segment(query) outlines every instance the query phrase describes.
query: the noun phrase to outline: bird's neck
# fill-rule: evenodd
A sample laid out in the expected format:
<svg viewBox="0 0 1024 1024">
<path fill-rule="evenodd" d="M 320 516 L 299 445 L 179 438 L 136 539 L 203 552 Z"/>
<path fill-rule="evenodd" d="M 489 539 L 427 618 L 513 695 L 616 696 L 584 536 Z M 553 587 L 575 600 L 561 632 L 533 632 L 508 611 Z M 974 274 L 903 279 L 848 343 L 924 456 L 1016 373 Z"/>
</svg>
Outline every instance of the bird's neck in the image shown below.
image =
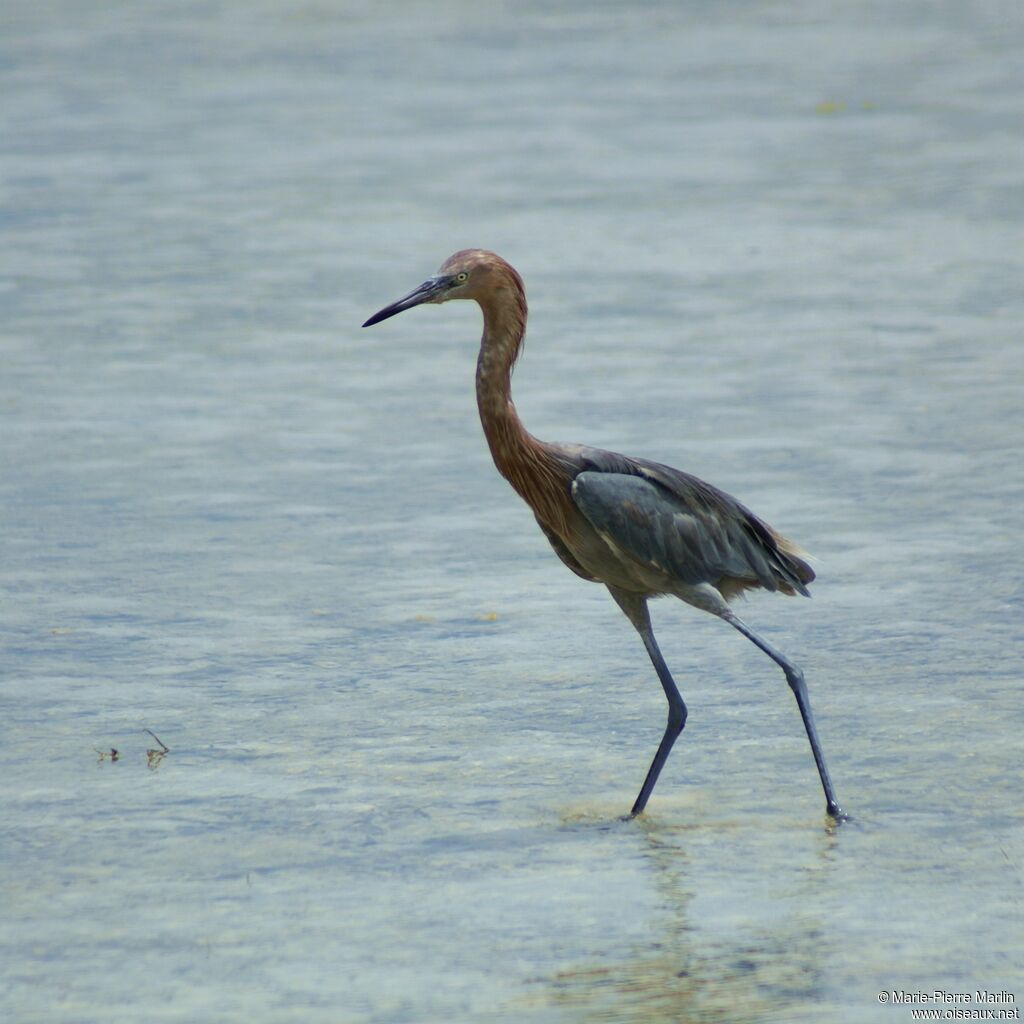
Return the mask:
<svg viewBox="0 0 1024 1024">
<path fill-rule="evenodd" d="M 511 374 L 525 335 L 527 306 L 521 280 L 511 275 L 479 302 L 484 316 L 484 327 L 476 373 L 477 402 L 482 426 L 496 467 L 541 519 L 556 529 L 564 526 L 566 519 L 565 505 L 568 500 L 568 481 L 562 480 L 547 451 L 547 446 L 528 432 L 519 417 L 511 396 Z"/>
<path fill-rule="evenodd" d="M 527 453 L 536 440 L 527 432 L 520 419 L 511 398 L 511 374 L 525 335 L 527 312 L 525 296 L 519 283 L 510 278 L 479 301 L 485 319 L 476 373 L 477 402 L 482 426 L 497 468 L 515 485 L 510 474 L 519 458 Z"/>
</svg>

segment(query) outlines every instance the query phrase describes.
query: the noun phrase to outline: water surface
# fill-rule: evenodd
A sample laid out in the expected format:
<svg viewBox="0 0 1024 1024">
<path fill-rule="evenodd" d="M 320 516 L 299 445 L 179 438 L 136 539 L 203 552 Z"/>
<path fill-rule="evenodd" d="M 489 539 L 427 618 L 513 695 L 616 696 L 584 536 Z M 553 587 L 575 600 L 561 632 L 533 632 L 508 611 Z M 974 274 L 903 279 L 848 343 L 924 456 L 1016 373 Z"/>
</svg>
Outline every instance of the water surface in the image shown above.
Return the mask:
<svg viewBox="0 0 1024 1024">
<path fill-rule="evenodd" d="M 67 3 L 9 4 L 0 35 L 0 503 L 4 648 L 0 727 L 0 1007 L 9 1021 L 482 1022 L 910 1020 L 909 1008 L 878 1003 L 881 990 L 1013 991 L 1023 1000 L 1021 757 L 1022 298 L 1024 21 L 1016 5 L 854 5 L 826 15 L 819 4 L 477 4 Z M 357 326 L 467 244 L 497 249 L 523 272 L 531 298 L 531 337 L 515 380 L 518 408 L 535 434 L 654 457 L 715 480 L 815 554 L 814 601 L 751 597 L 740 614 L 805 668 L 831 772 L 855 823 L 830 830 L 800 720 L 780 672 L 732 630 L 675 602 L 655 606 L 655 626 L 691 709 L 687 727 L 643 820 L 623 822 L 663 728 L 663 697 L 637 638 L 604 592 L 566 572 L 489 460 L 476 420 L 471 380 L 480 315 L 466 304 L 416 310 L 367 332 Z"/>
</svg>

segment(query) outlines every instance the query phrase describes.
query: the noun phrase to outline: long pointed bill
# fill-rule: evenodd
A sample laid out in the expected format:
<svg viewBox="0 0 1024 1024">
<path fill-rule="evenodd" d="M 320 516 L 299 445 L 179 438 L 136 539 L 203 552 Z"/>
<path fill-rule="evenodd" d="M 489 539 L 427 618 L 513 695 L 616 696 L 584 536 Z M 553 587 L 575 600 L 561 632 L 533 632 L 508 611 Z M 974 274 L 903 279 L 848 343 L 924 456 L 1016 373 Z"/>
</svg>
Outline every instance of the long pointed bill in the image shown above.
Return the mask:
<svg viewBox="0 0 1024 1024">
<path fill-rule="evenodd" d="M 449 282 L 445 277 L 429 279 L 407 295 L 394 303 L 382 309 L 368 319 L 362 326 L 366 327 L 371 326 L 417 305 L 434 301 L 446 288 Z"/>
</svg>

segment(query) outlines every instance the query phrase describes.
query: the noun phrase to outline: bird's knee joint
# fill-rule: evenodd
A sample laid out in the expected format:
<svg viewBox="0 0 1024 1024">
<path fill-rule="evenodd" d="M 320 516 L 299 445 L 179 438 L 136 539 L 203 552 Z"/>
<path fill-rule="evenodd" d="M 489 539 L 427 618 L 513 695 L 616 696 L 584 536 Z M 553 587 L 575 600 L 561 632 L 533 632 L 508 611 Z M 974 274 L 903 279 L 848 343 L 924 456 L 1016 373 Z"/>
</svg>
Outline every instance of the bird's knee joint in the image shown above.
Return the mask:
<svg viewBox="0 0 1024 1024">
<path fill-rule="evenodd" d="M 675 732 L 677 734 L 682 732 L 686 722 L 688 715 L 685 705 L 670 707 L 668 719 L 668 729 Z"/>
<path fill-rule="evenodd" d="M 805 679 L 803 671 L 796 667 L 791 666 L 786 672 L 787 681 L 791 689 L 796 693 L 801 693 L 806 690 Z"/>
</svg>

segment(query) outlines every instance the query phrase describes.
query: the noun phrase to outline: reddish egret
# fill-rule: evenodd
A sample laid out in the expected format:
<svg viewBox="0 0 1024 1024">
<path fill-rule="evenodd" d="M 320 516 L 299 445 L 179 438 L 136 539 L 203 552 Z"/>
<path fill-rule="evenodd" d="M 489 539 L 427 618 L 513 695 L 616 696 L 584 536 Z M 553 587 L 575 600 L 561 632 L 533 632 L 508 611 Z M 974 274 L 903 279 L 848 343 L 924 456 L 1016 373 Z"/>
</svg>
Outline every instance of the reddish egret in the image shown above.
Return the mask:
<svg viewBox="0 0 1024 1024">
<path fill-rule="evenodd" d="M 477 400 L 481 421 L 496 467 L 532 509 L 540 527 L 562 561 L 582 579 L 603 583 L 640 635 L 668 700 L 668 725 L 630 814 L 643 812 L 674 743 L 686 723 L 687 709 L 654 638 L 647 602 L 652 597 L 670 595 L 721 618 L 745 636 L 780 666 L 795 696 L 825 794 L 828 814 L 838 821 L 848 817 L 840 810 L 823 756 L 802 671 L 741 621 L 727 603 L 750 588 L 803 596 L 815 575 L 796 547 L 731 496 L 693 476 L 661 464 L 584 446 L 542 442 L 526 431 L 510 397 L 511 374 L 525 334 L 527 307 L 523 282 L 515 269 L 493 252 L 466 249 L 451 256 L 434 275 L 408 295 L 371 316 L 363 326 L 370 326 L 417 305 L 460 299 L 475 300 L 482 309 L 484 325 L 476 372 Z"/>
</svg>

